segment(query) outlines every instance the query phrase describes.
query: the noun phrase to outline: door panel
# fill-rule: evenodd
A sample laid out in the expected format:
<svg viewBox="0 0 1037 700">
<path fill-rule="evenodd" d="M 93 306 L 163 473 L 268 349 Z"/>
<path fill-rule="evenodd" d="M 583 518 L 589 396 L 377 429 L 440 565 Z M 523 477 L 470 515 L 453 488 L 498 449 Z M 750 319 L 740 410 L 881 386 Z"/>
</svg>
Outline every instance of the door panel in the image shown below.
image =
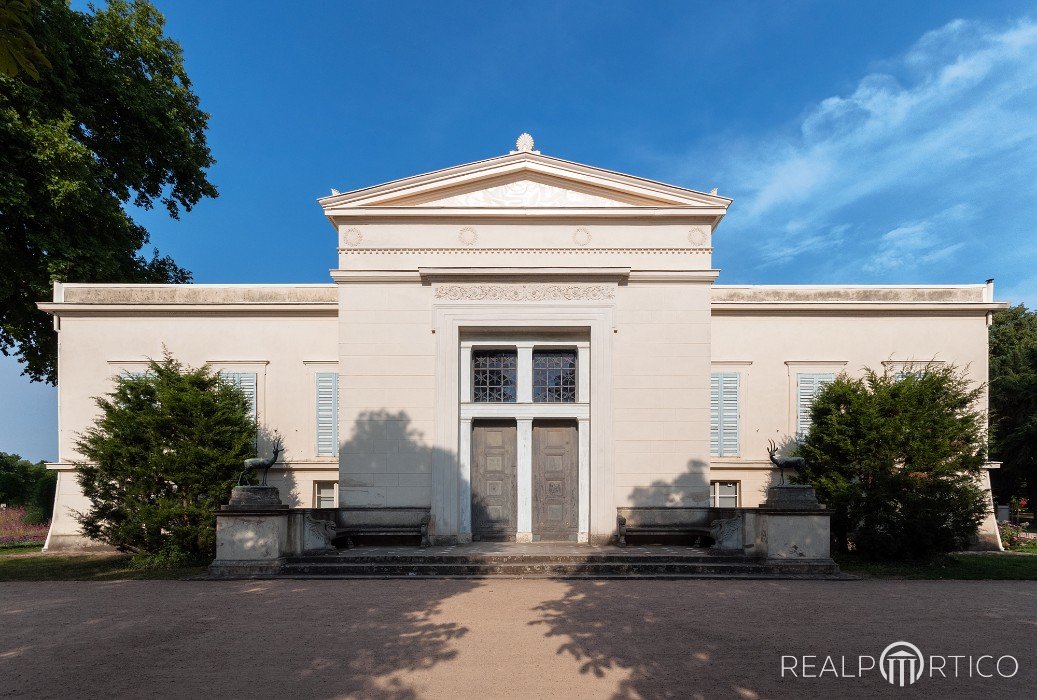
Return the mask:
<svg viewBox="0 0 1037 700">
<path fill-rule="evenodd" d="M 578 531 L 578 453 L 577 426 L 574 422 L 538 421 L 533 424 L 532 448 L 533 496 L 533 539 L 576 541 Z"/>
<path fill-rule="evenodd" d="M 516 427 L 514 422 L 482 421 L 473 424 L 472 445 L 472 502 L 471 511 L 473 540 L 514 540 L 516 529 L 516 473 L 517 469 L 516 450 Z"/>
</svg>

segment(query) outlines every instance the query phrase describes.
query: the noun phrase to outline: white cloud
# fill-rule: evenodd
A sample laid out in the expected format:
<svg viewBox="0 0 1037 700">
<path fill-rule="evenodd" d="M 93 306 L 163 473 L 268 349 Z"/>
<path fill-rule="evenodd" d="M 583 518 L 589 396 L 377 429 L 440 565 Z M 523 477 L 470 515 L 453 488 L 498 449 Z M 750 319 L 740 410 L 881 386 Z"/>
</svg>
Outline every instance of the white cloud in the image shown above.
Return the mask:
<svg viewBox="0 0 1037 700">
<path fill-rule="evenodd" d="M 763 262 L 784 262 L 833 246 L 832 231 L 851 224 L 864 231 L 853 241 L 864 242 L 870 235 L 874 252 L 863 268 L 871 273 L 916 267 L 952 258 L 962 248 L 961 231 L 969 218 L 981 218 L 985 213 L 948 206 L 968 200 L 975 204 L 979 187 L 993 200 L 1014 171 L 1016 188 L 1032 191 L 1037 170 L 1037 24 L 1026 19 L 1000 29 L 965 20 L 956 20 L 921 37 L 901 57 L 881 63 L 878 70 L 861 78 L 852 93 L 824 98 L 806 112 L 791 135 L 773 136 L 730 157 L 722 171 L 736 202 L 726 226 L 728 231 L 774 231 L 758 252 Z"/>
<path fill-rule="evenodd" d="M 942 232 L 970 218 L 970 210 L 964 205 L 956 205 L 924 220 L 900 225 L 881 236 L 879 250 L 863 266 L 866 271 L 875 273 L 903 269 L 912 269 L 921 264 L 929 264 L 945 260 L 964 247 L 964 242 L 947 242 Z"/>
</svg>

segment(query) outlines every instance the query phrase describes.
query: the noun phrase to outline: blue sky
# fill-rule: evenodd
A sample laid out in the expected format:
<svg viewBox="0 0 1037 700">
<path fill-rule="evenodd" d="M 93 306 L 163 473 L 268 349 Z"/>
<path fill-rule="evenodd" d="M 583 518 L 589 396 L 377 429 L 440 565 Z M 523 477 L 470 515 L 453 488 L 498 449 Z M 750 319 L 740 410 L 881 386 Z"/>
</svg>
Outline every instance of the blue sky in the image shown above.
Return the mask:
<svg viewBox="0 0 1037 700">
<path fill-rule="evenodd" d="M 209 141 L 217 162 L 210 175 L 222 194 L 173 222 L 160 211 L 137 212 L 158 247 L 194 273 L 197 282 L 325 282 L 335 261 L 334 233 L 314 201 L 319 196 L 505 153 L 521 131 L 529 131 L 545 153 L 735 198 L 714 242 L 721 283 L 978 283 L 996 277 L 998 298 L 1037 306 L 1037 112 L 1037 11 L 1028 2 L 545 2 L 379 3 L 373 2 L 243 3 L 158 0 L 169 34 L 183 45 L 188 71 L 210 120 Z M 0 357 L 0 450 L 38 459 L 56 458 L 56 391 L 25 381 L 13 359 Z"/>
</svg>

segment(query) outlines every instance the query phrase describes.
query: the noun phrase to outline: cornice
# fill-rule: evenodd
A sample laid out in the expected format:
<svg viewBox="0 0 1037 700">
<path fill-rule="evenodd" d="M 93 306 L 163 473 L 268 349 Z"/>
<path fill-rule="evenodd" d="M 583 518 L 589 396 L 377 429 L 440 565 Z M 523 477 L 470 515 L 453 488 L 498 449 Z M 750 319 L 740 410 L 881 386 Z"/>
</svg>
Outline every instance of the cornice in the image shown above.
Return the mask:
<svg viewBox="0 0 1037 700">
<path fill-rule="evenodd" d="M 983 316 L 990 312 L 1007 308 L 1009 304 L 1002 302 L 947 303 L 931 302 L 809 302 L 805 303 L 787 302 L 721 302 L 713 301 L 711 305 L 711 315 L 789 315 L 842 316 L 852 313 L 875 316 L 889 315 L 914 316 L 948 315 L 953 316 Z"/>
<path fill-rule="evenodd" d="M 597 189 L 670 202 L 686 207 L 715 206 L 725 209 L 732 203 L 730 199 L 640 177 L 530 152 L 519 152 L 454 166 L 318 199 L 328 216 L 345 208 L 393 201 L 520 173 L 529 173 L 569 181 Z"/>
<path fill-rule="evenodd" d="M 105 304 L 40 302 L 36 304 L 40 310 L 59 316 L 128 315 L 205 316 L 233 315 L 238 316 L 289 315 L 312 316 L 336 316 L 338 312 L 338 302 L 308 303 L 247 303 L 167 304 Z"/>
<path fill-rule="evenodd" d="M 663 218 L 674 218 L 692 221 L 703 220 L 716 224 L 727 213 L 724 207 L 653 207 L 633 206 L 611 207 L 580 207 L 564 208 L 558 207 L 514 208 L 383 206 L 379 207 L 334 208 L 325 211 L 331 221 L 347 220 L 352 221 L 368 219 L 373 220 L 391 218 L 441 220 L 445 218 L 476 218 L 493 219 L 510 218 L 520 220 L 535 218 L 573 219 L 600 218 L 657 220 Z"/>
<path fill-rule="evenodd" d="M 430 283 L 440 281 L 471 280 L 482 279 L 498 281 L 512 279 L 517 281 L 534 280 L 592 280 L 618 282 L 626 280 L 631 274 L 630 267 L 489 267 L 485 268 L 471 267 L 420 267 L 418 272 L 422 281 Z"/>
<path fill-rule="evenodd" d="M 673 283 L 706 282 L 711 283 L 718 278 L 720 271 L 716 269 L 709 269 L 705 270 L 645 270 L 631 271 L 628 281 L 630 284 L 643 283 Z"/>
</svg>

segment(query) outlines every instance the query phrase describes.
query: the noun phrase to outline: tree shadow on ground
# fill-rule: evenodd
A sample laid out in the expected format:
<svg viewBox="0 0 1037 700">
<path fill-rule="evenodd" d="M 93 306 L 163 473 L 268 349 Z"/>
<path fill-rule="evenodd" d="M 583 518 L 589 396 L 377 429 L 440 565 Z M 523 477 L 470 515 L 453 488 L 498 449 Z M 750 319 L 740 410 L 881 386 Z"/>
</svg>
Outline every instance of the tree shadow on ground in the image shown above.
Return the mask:
<svg viewBox="0 0 1037 700">
<path fill-rule="evenodd" d="M 40 643 L 29 607 L 6 618 L 15 640 L 24 639 L 38 676 L 14 679 L 15 694 L 40 695 L 33 688 L 54 688 L 74 677 L 76 695 L 137 696 L 142 688 L 161 696 L 194 696 L 203 686 L 211 696 L 414 698 L 426 692 L 410 676 L 458 657 L 457 642 L 470 632 L 449 600 L 485 584 L 477 580 L 444 580 L 434 581 L 354 579 L 161 584 L 164 590 L 146 593 L 148 602 L 120 603 L 122 583 L 109 583 L 106 595 L 90 594 L 90 602 L 71 595 L 52 616 L 72 627 L 79 642 L 107 652 L 104 656 L 70 654 L 66 641 Z M 430 474 L 435 453 L 404 412 L 375 411 L 364 413 L 342 448 L 361 472 L 373 476 L 389 473 Z M 269 445 L 269 435 L 262 435 L 260 445 Z M 417 499 L 422 492 L 406 492 Z M 201 655 L 198 648 L 213 650 Z M 0 654 L 0 670 L 6 665 Z"/>
<path fill-rule="evenodd" d="M 69 595 L 56 595 L 53 586 L 44 605 L 32 601 L 31 590 L 12 591 L 2 607 L 5 640 L 0 646 L 0 668 L 6 691 L 16 696 L 39 697 L 70 692 L 81 696 L 138 697 L 143 693 L 155 697 L 318 697 L 417 698 L 432 689 L 418 685 L 422 671 L 458 658 L 457 642 L 470 633 L 456 607 L 444 610 L 447 601 L 481 584 L 475 581 L 437 581 L 434 585 L 408 580 L 282 581 L 235 582 L 115 582 L 102 584 L 66 583 Z M 64 632 L 56 636 L 46 631 L 60 628 Z"/>
<path fill-rule="evenodd" d="M 650 698 L 761 697 L 752 687 L 728 683 L 706 683 L 703 679 L 721 654 L 735 654 L 739 635 L 750 634 L 752 629 L 735 620 L 724 620 L 723 603 L 726 595 L 721 582 L 678 581 L 648 580 L 633 582 L 568 580 L 564 594 L 535 607 L 538 618 L 528 624 L 542 627 L 546 638 L 559 642 L 555 653 L 569 656 L 579 664 L 579 672 L 597 677 L 616 676 L 617 684 L 613 698 Z M 669 480 L 658 480 L 630 491 L 629 505 L 639 507 L 683 507 L 704 508 L 710 505 L 710 477 L 707 463 L 694 459 L 687 461 L 687 471 Z M 785 588 L 780 584 L 768 584 L 759 594 L 777 599 Z M 684 536 L 666 540 L 652 539 L 670 544 L 693 544 L 695 537 Z M 688 595 L 688 583 L 699 595 Z"/>
</svg>

